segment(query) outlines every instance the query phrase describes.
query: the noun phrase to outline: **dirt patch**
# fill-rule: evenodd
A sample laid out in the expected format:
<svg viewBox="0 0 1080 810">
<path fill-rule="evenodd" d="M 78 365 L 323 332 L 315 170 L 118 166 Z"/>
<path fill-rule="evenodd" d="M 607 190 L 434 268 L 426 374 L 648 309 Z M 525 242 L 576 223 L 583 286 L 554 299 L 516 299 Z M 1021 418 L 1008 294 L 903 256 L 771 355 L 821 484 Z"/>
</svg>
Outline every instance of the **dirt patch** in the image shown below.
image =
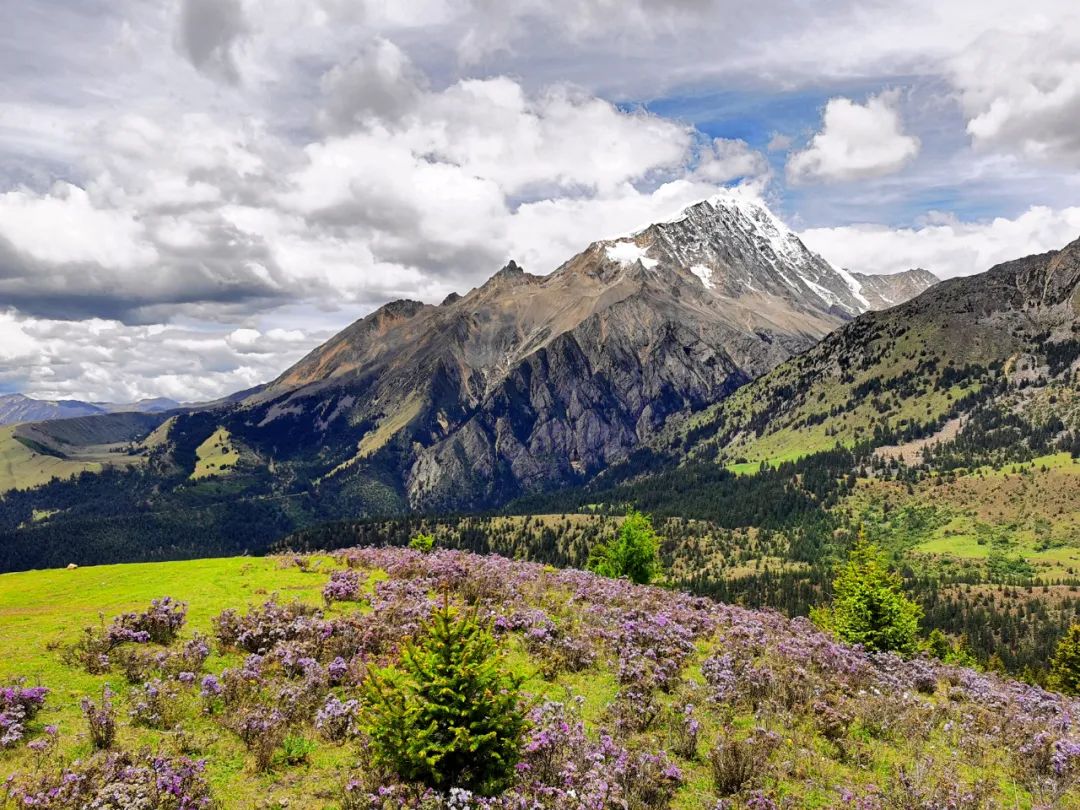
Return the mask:
<svg viewBox="0 0 1080 810">
<path fill-rule="evenodd" d="M 935 433 L 925 438 L 911 441 L 903 444 L 882 446 L 876 449 L 874 455 L 887 460 L 898 459 L 911 466 L 923 463 L 922 454 L 924 449 L 936 443 L 950 441 L 956 437 L 963 425 L 962 417 L 957 417 L 948 421 Z"/>
</svg>

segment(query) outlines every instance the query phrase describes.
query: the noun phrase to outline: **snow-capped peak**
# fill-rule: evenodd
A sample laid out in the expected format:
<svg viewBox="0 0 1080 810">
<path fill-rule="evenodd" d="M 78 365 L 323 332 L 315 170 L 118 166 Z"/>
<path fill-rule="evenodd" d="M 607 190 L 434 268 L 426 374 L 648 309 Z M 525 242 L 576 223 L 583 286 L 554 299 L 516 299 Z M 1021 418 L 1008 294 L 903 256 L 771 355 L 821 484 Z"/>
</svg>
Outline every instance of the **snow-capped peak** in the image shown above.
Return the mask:
<svg viewBox="0 0 1080 810">
<path fill-rule="evenodd" d="M 622 239 L 607 245 L 606 254 L 609 259 L 624 265 L 629 265 L 639 261 L 647 269 L 654 269 L 659 262 L 655 259 L 647 256 L 647 250 L 628 239 Z"/>
</svg>

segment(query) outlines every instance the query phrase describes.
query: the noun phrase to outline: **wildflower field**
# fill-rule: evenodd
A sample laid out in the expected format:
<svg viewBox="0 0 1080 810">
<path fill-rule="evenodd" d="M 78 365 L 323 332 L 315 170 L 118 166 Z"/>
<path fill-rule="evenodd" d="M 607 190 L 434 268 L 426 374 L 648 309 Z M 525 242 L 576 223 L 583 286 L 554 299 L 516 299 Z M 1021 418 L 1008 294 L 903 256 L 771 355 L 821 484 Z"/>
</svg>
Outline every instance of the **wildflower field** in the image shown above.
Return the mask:
<svg viewBox="0 0 1080 810">
<path fill-rule="evenodd" d="M 586 573 L 446 550 L 359 548 L 327 555 L 224 559 L 19 573 L 0 576 L 0 807 L 192 810 L 196 808 L 635 808 L 1023 808 L 1080 807 L 1080 702 L 1035 687 L 919 657 L 870 654 L 836 642 L 808 623 Z M 500 752 L 507 769 L 496 787 L 441 790 L 397 772 L 372 739 L 373 683 L 391 690 L 440 615 L 469 617 L 495 652 L 490 664 L 508 684 L 499 705 L 517 704 Z"/>
</svg>

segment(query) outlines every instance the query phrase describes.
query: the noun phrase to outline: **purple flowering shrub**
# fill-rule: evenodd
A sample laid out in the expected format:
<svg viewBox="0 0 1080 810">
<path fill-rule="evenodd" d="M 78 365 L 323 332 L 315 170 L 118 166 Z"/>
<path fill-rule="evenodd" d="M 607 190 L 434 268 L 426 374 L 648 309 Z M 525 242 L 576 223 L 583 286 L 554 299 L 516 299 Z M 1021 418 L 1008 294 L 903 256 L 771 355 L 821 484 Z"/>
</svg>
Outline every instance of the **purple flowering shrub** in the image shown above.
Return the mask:
<svg viewBox="0 0 1080 810">
<path fill-rule="evenodd" d="M 259 705 L 241 710 L 231 716 L 228 721 L 231 727 L 244 743 L 253 755 L 257 769 L 263 771 L 268 770 L 278 747 L 284 742 L 288 732 L 288 719 L 279 709 Z"/>
<path fill-rule="evenodd" d="M 5 796 L 14 806 L 47 810 L 74 810 L 84 808 L 98 810 L 208 810 L 213 806 L 209 788 L 204 776 L 205 762 L 181 757 L 166 757 L 145 752 L 138 754 L 115 752 L 95 756 L 59 770 L 44 769 L 29 775 L 13 777 L 0 788 L 0 796 Z"/>
<path fill-rule="evenodd" d="M 112 700 L 113 692 L 107 685 L 103 687 L 100 703 L 96 703 L 88 697 L 83 697 L 80 702 L 80 706 L 87 723 L 90 738 L 94 748 L 102 750 L 111 748 L 115 741 L 117 730 L 117 720 L 116 713 Z"/>
<path fill-rule="evenodd" d="M 284 605 L 277 602 L 276 598 L 272 598 L 260 607 L 254 608 L 243 615 L 230 608 L 214 619 L 215 634 L 220 645 L 227 649 L 240 649 L 254 654 L 265 655 L 276 645 L 282 642 L 308 636 L 313 632 L 318 632 L 322 626 L 322 614 L 317 608 L 297 602 Z"/>
<path fill-rule="evenodd" d="M 65 650 L 65 659 L 68 663 L 80 666 L 91 674 L 101 674 L 109 671 L 119 649 L 125 671 L 132 682 L 138 682 L 146 676 L 152 667 L 149 655 L 138 656 L 125 649 L 125 644 L 152 644 L 167 645 L 176 640 L 186 621 L 187 605 L 166 596 L 152 601 L 148 609 L 141 612 L 129 612 L 116 617 L 106 626 L 102 617 L 101 626 L 85 627 L 79 641 Z"/>
<path fill-rule="evenodd" d="M 32 721 L 44 705 L 49 690 L 42 686 L 26 687 L 19 683 L 0 687 L 0 749 L 14 747 L 28 735 L 27 724 Z"/>
<path fill-rule="evenodd" d="M 361 594 L 361 583 L 359 575 L 355 570 L 347 569 L 332 572 L 329 580 L 323 590 L 323 598 L 328 607 L 335 602 L 354 602 L 359 601 Z"/>
<path fill-rule="evenodd" d="M 131 690 L 128 696 L 131 706 L 129 714 L 134 724 L 148 728 L 165 729 L 172 728 L 179 720 L 182 707 L 180 702 L 181 698 L 179 690 L 174 683 L 155 679 Z"/>
<path fill-rule="evenodd" d="M 753 730 L 749 736 L 743 737 L 726 727 L 711 749 L 709 760 L 716 792 L 721 796 L 730 796 L 756 781 L 767 769 L 769 758 L 780 742 L 776 734 L 759 728 Z"/>
<path fill-rule="evenodd" d="M 114 646 L 124 642 L 149 643 L 165 645 L 174 641 L 178 636 L 186 621 L 187 611 L 186 603 L 178 602 L 166 596 L 159 599 L 152 600 L 149 608 L 141 612 L 132 612 L 116 617 L 107 629 L 107 636 L 114 642 Z"/>
<path fill-rule="evenodd" d="M 315 724 L 316 729 L 327 739 L 334 742 L 342 742 L 348 739 L 360 736 L 359 717 L 360 702 L 354 698 L 344 701 L 331 694 L 316 715 Z"/>
</svg>

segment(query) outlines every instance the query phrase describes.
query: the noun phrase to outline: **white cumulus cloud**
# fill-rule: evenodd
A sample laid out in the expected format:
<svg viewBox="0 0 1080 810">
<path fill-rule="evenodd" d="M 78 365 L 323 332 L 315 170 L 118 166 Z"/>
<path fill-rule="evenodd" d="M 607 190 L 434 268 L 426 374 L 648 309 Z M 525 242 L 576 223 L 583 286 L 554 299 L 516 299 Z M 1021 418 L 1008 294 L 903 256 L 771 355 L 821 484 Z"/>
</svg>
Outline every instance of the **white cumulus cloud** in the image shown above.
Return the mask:
<svg viewBox="0 0 1080 810">
<path fill-rule="evenodd" d="M 806 244 L 836 266 L 867 273 L 893 273 L 920 266 L 943 278 L 980 273 L 999 263 L 1028 255 L 1059 249 L 1080 237 L 1080 206 L 1057 210 L 1035 205 L 1015 218 L 999 217 L 986 221 L 963 222 L 952 216 L 930 216 L 924 224 L 909 228 L 890 228 L 882 225 L 866 224 L 804 230 L 800 236 Z"/>
<path fill-rule="evenodd" d="M 790 155 L 787 164 L 787 175 L 790 182 L 847 181 L 881 176 L 899 171 L 919 153 L 920 139 L 904 132 L 897 106 L 898 93 L 890 91 L 869 97 L 864 105 L 842 97 L 829 100 L 824 110 L 822 130 L 811 139 L 808 147 Z"/>
</svg>

